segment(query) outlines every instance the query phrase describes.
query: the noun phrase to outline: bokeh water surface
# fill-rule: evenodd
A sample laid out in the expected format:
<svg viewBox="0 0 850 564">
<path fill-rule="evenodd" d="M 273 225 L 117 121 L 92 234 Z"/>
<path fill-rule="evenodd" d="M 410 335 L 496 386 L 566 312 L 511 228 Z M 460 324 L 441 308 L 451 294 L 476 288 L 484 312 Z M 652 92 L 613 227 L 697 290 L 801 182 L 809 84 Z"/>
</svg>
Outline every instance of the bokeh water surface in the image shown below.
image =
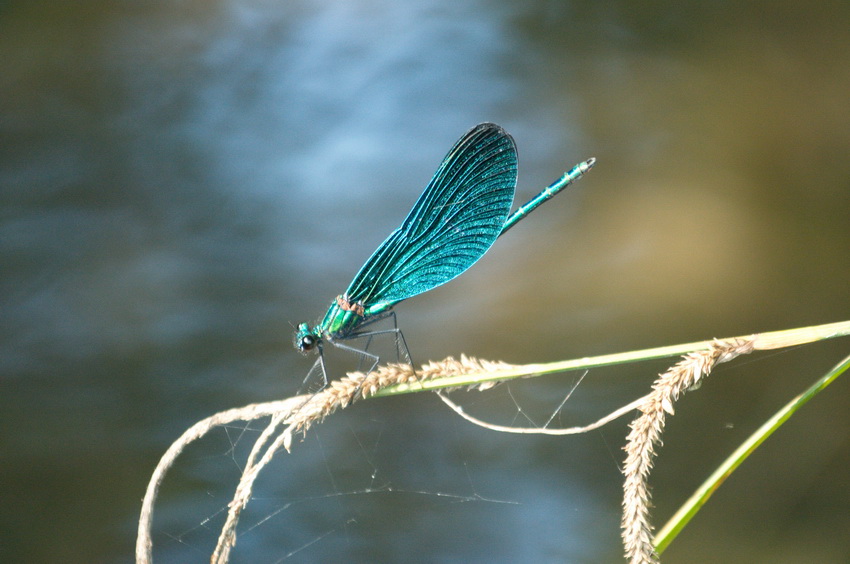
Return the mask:
<svg viewBox="0 0 850 564">
<path fill-rule="evenodd" d="M 843 2 L 754 4 L 651 2 L 346 2 L 239 0 L 63 3 L 31 0 L 0 3 L 0 560 L 7 562 L 131 562 L 140 501 L 150 473 L 169 444 L 196 420 L 231 407 L 283 397 L 296 390 L 311 363 L 290 347 L 293 324 L 319 318 L 375 247 L 401 221 L 452 143 L 478 121 L 497 121 L 516 137 L 520 156 L 518 199 L 526 199 L 579 160 L 595 155 L 599 163 L 589 176 L 518 226 L 462 278 L 397 307 L 399 322 L 418 362 L 463 353 L 510 362 L 540 362 L 836 321 L 850 317 L 850 5 Z M 580 438 L 509 437 L 471 426 L 422 394 L 358 406 L 327 421 L 261 479 L 240 531 L 233 562 L 611 562 L 620 559 L 618 523 L 625 420 Z M 726 485 L 670 549 L 665 562 L 846 562 L 850 557 L 850 450 L 847 382 L 838 382 L 765 445 Z M 727 453 L 773 412 L 846 354 L 847 341 L 815 345 L 728 365 L 683 401 L 670 425 L 653 480 L 659 525 Z M 186 453 L 166 484 L 156 513 L 154 555 L 157 562 L 207 561 L 245 454 L 259 426 L 223 430 Z M 642 394 L 666 362 L 590 372 L 556 423 L 583 423 Z M 502 423 L 543 421 L 569 390 L 574 374 L 462 398 L 469 411 Z"/>
</svg>

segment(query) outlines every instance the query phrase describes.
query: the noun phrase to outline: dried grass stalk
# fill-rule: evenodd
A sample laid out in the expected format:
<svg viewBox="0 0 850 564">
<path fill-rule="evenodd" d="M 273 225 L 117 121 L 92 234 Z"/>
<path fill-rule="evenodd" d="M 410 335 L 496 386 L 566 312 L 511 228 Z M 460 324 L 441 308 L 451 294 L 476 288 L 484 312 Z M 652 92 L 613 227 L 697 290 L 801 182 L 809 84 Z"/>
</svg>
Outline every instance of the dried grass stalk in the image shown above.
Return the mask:
<svg viewBox="0 0 850 564">
<path fill-rule="evenodd" d="M 450 358 L 425 365 L 415 372 L 409 364 L 390 364 L 380 367 L 368 375 L 354 372 L 341 379 L 332 382 L 324 390 L 312 395 L 294 397 L 279 401 L 251 405 L 222 412 L 198 422 L 185 432 L 165 453 L 153 473 L 146 492 L 139 521 L 136 548 L 136 562 L 147 564 L 152 563 L 152 548 L 151 531 L 154 507 L 160 486 L 168 470 L 187 445 L 205 435 L 213 428 L 239 421 L 250 421 L 271 416 L 270 422 L 254 444 L 228 510 L 228 515 L 210 562 L 218 564 L 228 562 L 231 548 L 236 544 L 236 527 L 241 513 L 250 499 L 254 482 L 261 471 L 281 448 L 290 450 L 297 435 L 305 433 L 309 428 L 337 410 L 346 407 L 358 399 L 368 397 L 387 387 L 404 384 L 412 387 L 432 379 L 505 369 L 511 366 L 504 363 L 483 361 L 462 356 L 460 360 Z"/>
<path fill-rule="evenodd" d="M 622 525 L 622 535 L 626 556 L 632 564 L 646 564 L 659 562 L 653 544 L 653 528 L 650 522 L 651 495 L 648 479 L 656 455 L 655 448 L 660 442 L 667 414 L 674 414 L 673 405 L 685 392 L 697 385 L 708 375 L 716 364 L 729 361 L 741 354 L 748 354 L 754 350 L 756 337 L 731 339 L 723 341 L 715 340 L 709 349 L 688 354 L 667 372 L 660 375 L 653 385 L 651 393 L 647 395 L 638 407 L 641 415 L 631 423 L 625 450 L 627 455 L 623 471 L 625 476 Z"/>
</svg>

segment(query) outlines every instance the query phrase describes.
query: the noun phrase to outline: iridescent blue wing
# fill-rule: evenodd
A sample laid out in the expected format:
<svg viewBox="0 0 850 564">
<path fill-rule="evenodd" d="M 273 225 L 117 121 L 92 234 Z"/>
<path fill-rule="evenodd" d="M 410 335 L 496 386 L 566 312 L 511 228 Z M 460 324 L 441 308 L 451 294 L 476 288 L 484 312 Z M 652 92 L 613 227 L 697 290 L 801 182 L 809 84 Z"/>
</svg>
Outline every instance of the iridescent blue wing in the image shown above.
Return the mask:
<svg viewBox="0 0 850 564">
<path fill-rule="evenodd" d="M 484 122 L 464 135 L 447 154 L 434 176 L 400 227 L 391 234 L 371 256 L 355 277 L 346 292 L 349 300 L 370 307 L 393 304 L 432 289 L 457 277 L 483 256 L 500 234 L 513 202 L 517 173 L 517 153 L 513 139 L 500 126 Z"/>
</svg>

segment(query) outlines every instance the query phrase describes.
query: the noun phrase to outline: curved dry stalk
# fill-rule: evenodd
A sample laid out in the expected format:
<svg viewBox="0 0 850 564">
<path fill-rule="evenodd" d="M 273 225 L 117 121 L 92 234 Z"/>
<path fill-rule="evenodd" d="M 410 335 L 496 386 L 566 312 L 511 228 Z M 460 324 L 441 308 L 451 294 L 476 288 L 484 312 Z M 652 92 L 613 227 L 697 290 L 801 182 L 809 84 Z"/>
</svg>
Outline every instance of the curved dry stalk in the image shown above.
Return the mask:
<svg viewBox="0 0 850 564">
<path fill-rule="evenodd" d="M 250 421 L 278 413 L 288 413 L 306 400 L 303 395 L 284 400 L 250 405 L 221 412 L 198 422 L 186 431 L 169 448 L 160 460 L 150 479 L 143 502 L 139 520 L 136 547 L 136 561 L 140 563 L 151 563 L 152 554 L 151 530 L 154 504 L 160 487 L 166 473 L 179 455 L 190 443 L 202 437 L 215 427 L 239 421 Z"/>
<path fill-rule="evenodd" d="M 642 397 L 608 414 L 594 422 L 584 426 L 565 428 L 529 427 L 531 428 L 506 426 L 489 423 L 467 414 L 463 408 L 452 401 L 445 395 L 438 392 L 440 399 L 456 413 L 469 422 L 493 431 L 520 434 L 537 434 L 561 436 L 584 433 L 601 427 L 606 424 L 639 407 L 649 396 Z"/>
<path fill-rule="evenodd" d="M 410 365 L 391 364 L 380 367 L 367 376 L 361 373 L 352 373 L 341 379 L 332 382 L 324 390 L 311 396 L 297 396 L 278 401 L 250 405 L 221 412 L 196 423 L 172 444 L 160 460 L 149 481 L 139 519 L 136 547 L 136 562 L 147 564 L 152 561 L 152 548 L 151 531 L 154 505 L 162 482 L 167 472 L 180 454 L 190 443 L 202 437 L 215 427 L 239 421 L 250 421 L 270 416 L 272 420 L 257 440 L 253 447 L 229 508 L 228 515 L 211 562 L 226 562 L 231 548 L 236 543 L 236 526 L 241 512 L 250 500 L 253 484 L 260 472 L 272 459 L 275 453 L 282 447 L 289 451 L 297 434 L 306 432 L 309 428 L 337 410 L 348 406 L 355 400 L 371 396 L 389 386 L 407 385 L 413 387 L 417 384 L 431 379 L 504 368 L 510 365 L 477 360 L 463 356 L 459 361 L 452 358 L 439 362 L 431 362 L 415 372 Z"/>
<path fill-rule="evenodd" d="M 660 438 L 664 428 L 666 415 L 674 413 L 673 404 L 687 391 L 699 383 L 708 375 L 716 364 L 729 361 L 741 354 L 747 354 L 755 350 L 758 336 L 747 339 L 740 338 L 723 341 L 716 340 L 708 350 L 690 353 L 655 381 L 651 392 L 638 407 L 641 415 L 631 423 L 626 445 L 624 449 L 627 453 L 623 471 L 625 476 L 622 525 L 622 535 L 626 556 L 632 564 L 658 563 L 658 558 L 652 542 L 652 526 L 649 519 L 651 496 L 648 484 L 648 477 L 654 462 L 656 445 L 660 443 Z"/>
<path fill-rule="evenodd" d="M 272 459 L 276 451 L 281 447 L 288 437 L 286 430 L 278 434 L 257 462 L 257 457 L 264 448 L 279 426 L 286 419 L 278 413 L 272 420 L 253 447 L 248 463 L 243 471 L 233 499 L 230 503 L 227 518 L 221 532 L 211 559 L 211 564 L 225 564 L 229 559 L 230 550 L 236 544 L 236 529 L 241 511 L 246 507 L 251 497 L 253 485 L 260 472 Z"/>
</svg>

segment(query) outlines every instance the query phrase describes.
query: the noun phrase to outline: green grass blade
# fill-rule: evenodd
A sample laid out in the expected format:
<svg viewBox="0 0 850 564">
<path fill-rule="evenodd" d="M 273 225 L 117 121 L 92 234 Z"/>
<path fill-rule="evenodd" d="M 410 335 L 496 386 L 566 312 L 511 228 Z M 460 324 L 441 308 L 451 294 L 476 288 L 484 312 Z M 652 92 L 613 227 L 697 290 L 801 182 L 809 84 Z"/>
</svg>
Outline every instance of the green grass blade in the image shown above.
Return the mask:
<svg viewBox="0 0 850 564">
<path fill-rule="evenodd" d="M 804 392 L 792 400 L 769 419 L 728 457 L 659 531 L 655 537 L 654 542 L 657 553 L 661 554 L 725 480 L 751 453 L 798 410 L 839 376 L 850 368 L 850 357 L 847 357 Z"/>
<path fill-rule="evenodd" d="M 585 370 L 605 366 L 617 365 L 682 355 L 695 351 L 710 349 L 714 340 L 702 341 L 613 354 L 547 363 L 530 364 L 442 377 L 436 377 L 427 381 L 418 381 L 414 384 L 400 384 L 382 388 L 373 397 L 378 397 L 463 386 L 483 385 L 489 382 L 510 380 L 577 370 Z M 735 337 L 731 339 L 754 339 L 754 350 L 772 350 L 850 335 L 850 320 L 835 323 Z"/>
</svg>

